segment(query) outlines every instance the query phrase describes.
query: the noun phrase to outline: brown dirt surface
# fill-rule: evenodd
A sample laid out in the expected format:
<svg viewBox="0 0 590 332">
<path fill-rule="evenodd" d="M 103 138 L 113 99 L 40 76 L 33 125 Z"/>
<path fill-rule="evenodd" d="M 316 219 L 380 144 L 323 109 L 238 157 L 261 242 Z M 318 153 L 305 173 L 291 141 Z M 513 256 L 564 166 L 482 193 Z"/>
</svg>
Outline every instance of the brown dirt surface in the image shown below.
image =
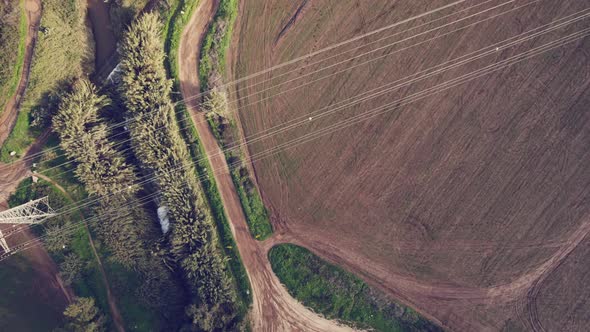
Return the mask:
<svg viewBox="0 0 590 332">
<path fill-rule="evenodd" d="M 448 329 L 463 331 L 494 331 L 506 329 L 561 330 L 560 325 L 574 330 L 589 323 L 588 264 L 574 264 L 587 260 L 587 235 L 590 229 L 590 126 L 588 108 L 590 101 L 590 37 L 567 45 L 435 95 L 254 163 L 257 181 L 278 235 L 263 244 L 266 249 L 279 242 L 294 242 L 351 271 Z M 331 104 L 467 54 L 590 7 L 590 1 L 539 1 L 518 9 L 531 1 L 494 0 L 486 2 L 469 1 L 273 72 L 238 85 L 240 122 L 247 137 L 302 117 Z M 345 40 L 451 3 L 447 1 L 407 0 L 309 0 L 301 13 L 302 1 L 274 0 L 246 2 L 240 20 L 239 39 L 232 50 L 236 79 Z M 301 136 L 452 79 L 588 27 L 588 18 L 496 53 L 343 110 L 248 146 L 251 156 Z M 505 5 L 433 32 L 426 31 L 503 3 Z M 401 41 L 371 55 L 348 61 L 344 60 L 395 41 Z M 451 31 L 511 9 L 515 10 L 457 32 Z M 394 34 L 398 35 L 343 55 L 336 54 Z M 279 78 L 279 74 L 306 64 L 310 66 Z M 345 62 L 317 73 L 307 74 L 340 61 Z M 457 12 L 478 3 L 482 6 L 464 13 Z M 325 63 L 312 64 L 330 55 L 335 57 Z M 355 66 L 373 58 L 371 64 Z M 420 26 L 439 17 L 436 23 Z"/>
<path fill-rule="evenodd" d="M 75 296 L 71 288 L 64 286 L 63 282 L 58 274 L 59 271 L 57 266 L 51 258 L 43 246 L 34 246 L 29 249 L 18 254 L 26 258 L 36 272 L 36 279 L 39 283 L 34 287 L 39 289 L 41 296 L 48 300 L 57 295 L 64 305 L 71 303 Z M 29 229 L 23 227 L 23 230 L 11 236 L 7 241 L 9 245 L 12 243 L 23 243 L 36 239 Z M 6 231 L 12 229 L 12 225 L 1 225 L 2 229 Z"/>
<path fill-rule="evenodd" d="M 224 171 L 215 173 L 215 179 L 220 192 L 226 214 L 231 223 L 231 228 L 252 286 L 253 306 L 251 316 L 254 331 L 291 331 L 295 330 L 308 331 L 345 331 L 350 329 L 323 318 L 312 312 L 291 297 L 273 273 L 265 251 L 259 243 L 251 237 L 239 200 L 229 173 L 226 161 L 206 121 L 203 113 L 199 112 L 197 102 L 189 102 L 187 106 L 194 122 L 211 165 L 215 169 Z M 181 89 L 184 97 L 196 95 L 200 92 L 197 69 L 201 41 L 208 25 L 215 12 L 218 2 L 211 0 L 202 0 L 195 12 L 182 35 L 179 53 L 179 58 Z"/>
<path fill-rule="evenodd" d="M 10 133 L 16 121 L 20 107 L 26 88 L 30 71 L 30 68 L 39 26 L 41 18 L 41 4 L 40 0 L 25 0 L 25 8 L 28 28 L 25 43 L 24 65 L 16 92 L 7 103 L 0 117 L 0 146 L 4 142 Z"/>
</svg>

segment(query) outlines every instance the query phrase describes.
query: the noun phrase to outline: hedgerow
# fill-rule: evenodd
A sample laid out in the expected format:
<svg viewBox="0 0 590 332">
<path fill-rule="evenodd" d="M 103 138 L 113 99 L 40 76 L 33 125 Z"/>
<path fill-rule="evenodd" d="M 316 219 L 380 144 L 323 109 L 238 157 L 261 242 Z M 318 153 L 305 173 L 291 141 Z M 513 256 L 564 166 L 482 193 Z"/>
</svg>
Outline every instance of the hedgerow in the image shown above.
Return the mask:
<svg viewBox="0 0 590 332">
<path fill-rule="evenodd" d="M 159 191 L 161 204 L 167 207 L 172 227 L 167 239 L 171 256 L 182 270 L 184 278 L 193 297 L 192 303 L 187 307 L 187 314 L 196 327 L 203 330 L 229 329 L 236 324 L 236 294 L 231 284 L 212 219 L 198 181 L 195 177 L 195 169 L 174 117 L 174 107 L 170 98 L 172 82 L 167 79 L 164 64 L 165 53 L 161 41 L 162 28 L 157 16 L 153 14 L 146 14 L 133 23 L 123 37 L 120 49 L 121 63 L 121 79 L 120 92 L 129 117 L 132 121 L 129 127 L 134 152 L 144 172 L 154 177 L 154 187 Z"/>
<path fill-rule="evenodd" d="M 73 91 L 63 98 L 57 113 L 53 118 L 53 128 L 60 138 L 60 145 L 67 157 L 76 162 L 75 175 L 85 186 L 87 192 L 91 195 L 98 196 L 98 205 L 93 211 L 100 220 L 91 224 L 101 240 L 105 243 L 113 260 L 128 269 L 132 269 L 142 274 L 143 285 L 138 288 L 138 294 L 143 302 L 151 306 L 159 307 L 177 301 L 178 292 L 171 275 L 158 257 L 151 254 L 155 249 L 159 237 L 156 222 L 139 202 L 138 197 L 140 188 L 138 178 L 133 167 L 127 163 L 121 151 L 117 150 L 109 139 L 110 134 L 107 125 L 99 115 L 102 110 L 109 105 L 110 101 L 106 96 L 98 94 L 96 87 L 86 80 L 82 80 L 75 84 Z"/>
</svg>

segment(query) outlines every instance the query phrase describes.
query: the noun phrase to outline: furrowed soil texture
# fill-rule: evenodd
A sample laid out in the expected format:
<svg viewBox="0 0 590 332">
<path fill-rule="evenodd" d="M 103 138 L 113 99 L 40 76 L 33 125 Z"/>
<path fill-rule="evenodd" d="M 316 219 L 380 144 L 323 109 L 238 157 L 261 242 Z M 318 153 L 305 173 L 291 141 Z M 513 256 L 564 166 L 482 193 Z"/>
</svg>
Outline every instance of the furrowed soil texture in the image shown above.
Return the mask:
<svg viewBox="0 0 590 332">
<path fill-rule="evenodd" d="M 407 104 L 405 98 L 580 31 L 590 26 L 590 18 L 581 19 L 535 36 L 529 31 L 541 31 L 560 18 L 581 16 L 590 6 L 589 0 L 487 1 L 465 1 L 343 46 L 240 83 L 230 97 L 237 106 L 245 137 L 272 132 L 289 122 L 299 124 L 293 128 L 248 144 L 250 155 L 255 155 L 393 102 L 394 109 L 254 162 L 255 176 L 277 233 L 268 243 L 290 240 L 353 272 L 444 327 L 454 330 L 577 330 L 589 324 L 588 250 L 590 225 L 590 131 L 588 108 L 590 101 L 590 38 L 584 37 L 492 73 Z M 243 2 L 232 50 L 234 80 L 374 30 L 449 5 L 452 1 L 401 0 L 397 1 L 273 0 Z M 347 104 L 360 94 L 389 84 L 398 88 L 323 116 L 334 103 Z M 514 44 L 494 46 L 509 39 Z M 484 49 L 492 52 L 474 59 Z M 470 60 L 451 68 L 458 60 Z M 434 69 L 446 69 L 426 77 Z"/>
</svg>

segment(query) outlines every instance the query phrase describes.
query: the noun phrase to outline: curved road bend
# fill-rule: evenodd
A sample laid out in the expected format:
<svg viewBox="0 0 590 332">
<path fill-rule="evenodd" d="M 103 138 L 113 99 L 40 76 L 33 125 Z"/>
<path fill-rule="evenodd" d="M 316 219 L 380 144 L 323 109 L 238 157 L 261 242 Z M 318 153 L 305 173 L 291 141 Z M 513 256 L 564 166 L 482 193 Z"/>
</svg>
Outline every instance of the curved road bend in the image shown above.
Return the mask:
<svg viewBox="0 0 590 332">
<path fill-rule="evenodd" d="M 203 113 L 198 110 L 198 101 L 193 101 L 186 104 L 212 168 L 224 171 L 214 173 L 224 207 L 225 212 L 230 221 L 230 225 L 251 283 L 253 294 L 252 324 L 254 331 L 353 331 L 348 327 L 342 326 L 333 321 L 328 320 L 314 313 L 292 298 L 273 272 L 267 257 L 266 252 L 262 245 L 251 236 L 225 159 L 206 121 Z M 200 93 L 200 89 L 197 72 L 200 46 L 209 23 L 214 15 L 218 4 L 217 0 L 202 0 L 198 6 L 182 34 L 179 52 L 179 69 L 182 95 L 186 97 Z"/>
</svg>

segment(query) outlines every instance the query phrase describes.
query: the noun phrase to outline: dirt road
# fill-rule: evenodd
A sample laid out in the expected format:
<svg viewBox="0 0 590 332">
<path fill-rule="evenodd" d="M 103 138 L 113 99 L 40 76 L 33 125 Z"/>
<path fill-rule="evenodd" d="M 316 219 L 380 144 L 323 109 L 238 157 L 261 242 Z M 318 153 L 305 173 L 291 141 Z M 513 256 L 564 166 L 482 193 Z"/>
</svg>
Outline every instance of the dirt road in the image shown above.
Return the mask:
<svg viewBox="0 0 590 332">
<path fill-rule="evenodd" d="M 41 16 L 41 9 L 42 9 L 40 0 L 25 0 L 25 8 L 28 26 L 25 46 L 24 65 L 16 92 L 9 100 L 0 116 L 0 145 L 5 141 L 14 126 L 26 88 L 28 80 L 32 58 L 37 37 L 37 31 L 39 27 Z"/>
<path fill-rule="evenodd" d="M 208 126 L 203 113 L 199 112 L 197 105 L 198 101 L 193 101 L 187 105 L 192 119 L 195 124 L 210 163 L 214 169 L 223 169 L 224 171 L 215 173 L 215 179 L 219 188 L 225 211 L 231 223 L 231 227 L 252 286 L 253 296 L 252 324 L 255 331 L 285 331 L 294 330 L 317 331 L 346 331 L 351 329 L 347 327 L 341 326 L 334 322 L 323 318 L 312 312 L 291 297 L 273 273 L 265 251 L 261 244 L 250 236 L 241 206 L 230 176 L 226 161 L 221 153 L 216 141 Z M 181 88 L 184 98 L 200 93 L 197 69 L 201 41 L 210 20 L 213 16 L 218 2 L 211 0 L 204 0 L 199 5 L 182 35 L 179 53 L 179 59 Z"/>
<path fill-rule="evenodd" d="M 94 242 L 87 224 L 85 223 L 86 230 L 88 235 L 89 242 L 94 255 L 97 261 L 98 265 L 106 290 L 109 306 L 114 323 L 117 330 L 121 332 L 125 331 L 122 316 L 119 311 L 112 293 L 110 285 L 103 266 L 100 258 L 95 247 Z M 71 196 L 60 184 L 56 182 L 52 179 L 42 174 L 37 173 L 36 175 L 40 178 L 52 184 L 68 198 L 72 203 L 74 200 Z M 80 213 L 83 217 L 83 213 L 81 210 Z"/>
<path fill-rule="evenodd" d="M 7 201 L 10 195 L 17 187 L 21 181 L 31 174 L 30 169 L 33 163 L 32 156 L 37 155 L 45 144 L 52 130 L 47 129 L 38 137 L 34 143 L 25 150 L 24 155 L 21 159 L 10 164 L 6 164 L 0 163 L 0 174 L 2 175 L 0 178 L 0 210 L 8 207 Z"/>
</svg>

